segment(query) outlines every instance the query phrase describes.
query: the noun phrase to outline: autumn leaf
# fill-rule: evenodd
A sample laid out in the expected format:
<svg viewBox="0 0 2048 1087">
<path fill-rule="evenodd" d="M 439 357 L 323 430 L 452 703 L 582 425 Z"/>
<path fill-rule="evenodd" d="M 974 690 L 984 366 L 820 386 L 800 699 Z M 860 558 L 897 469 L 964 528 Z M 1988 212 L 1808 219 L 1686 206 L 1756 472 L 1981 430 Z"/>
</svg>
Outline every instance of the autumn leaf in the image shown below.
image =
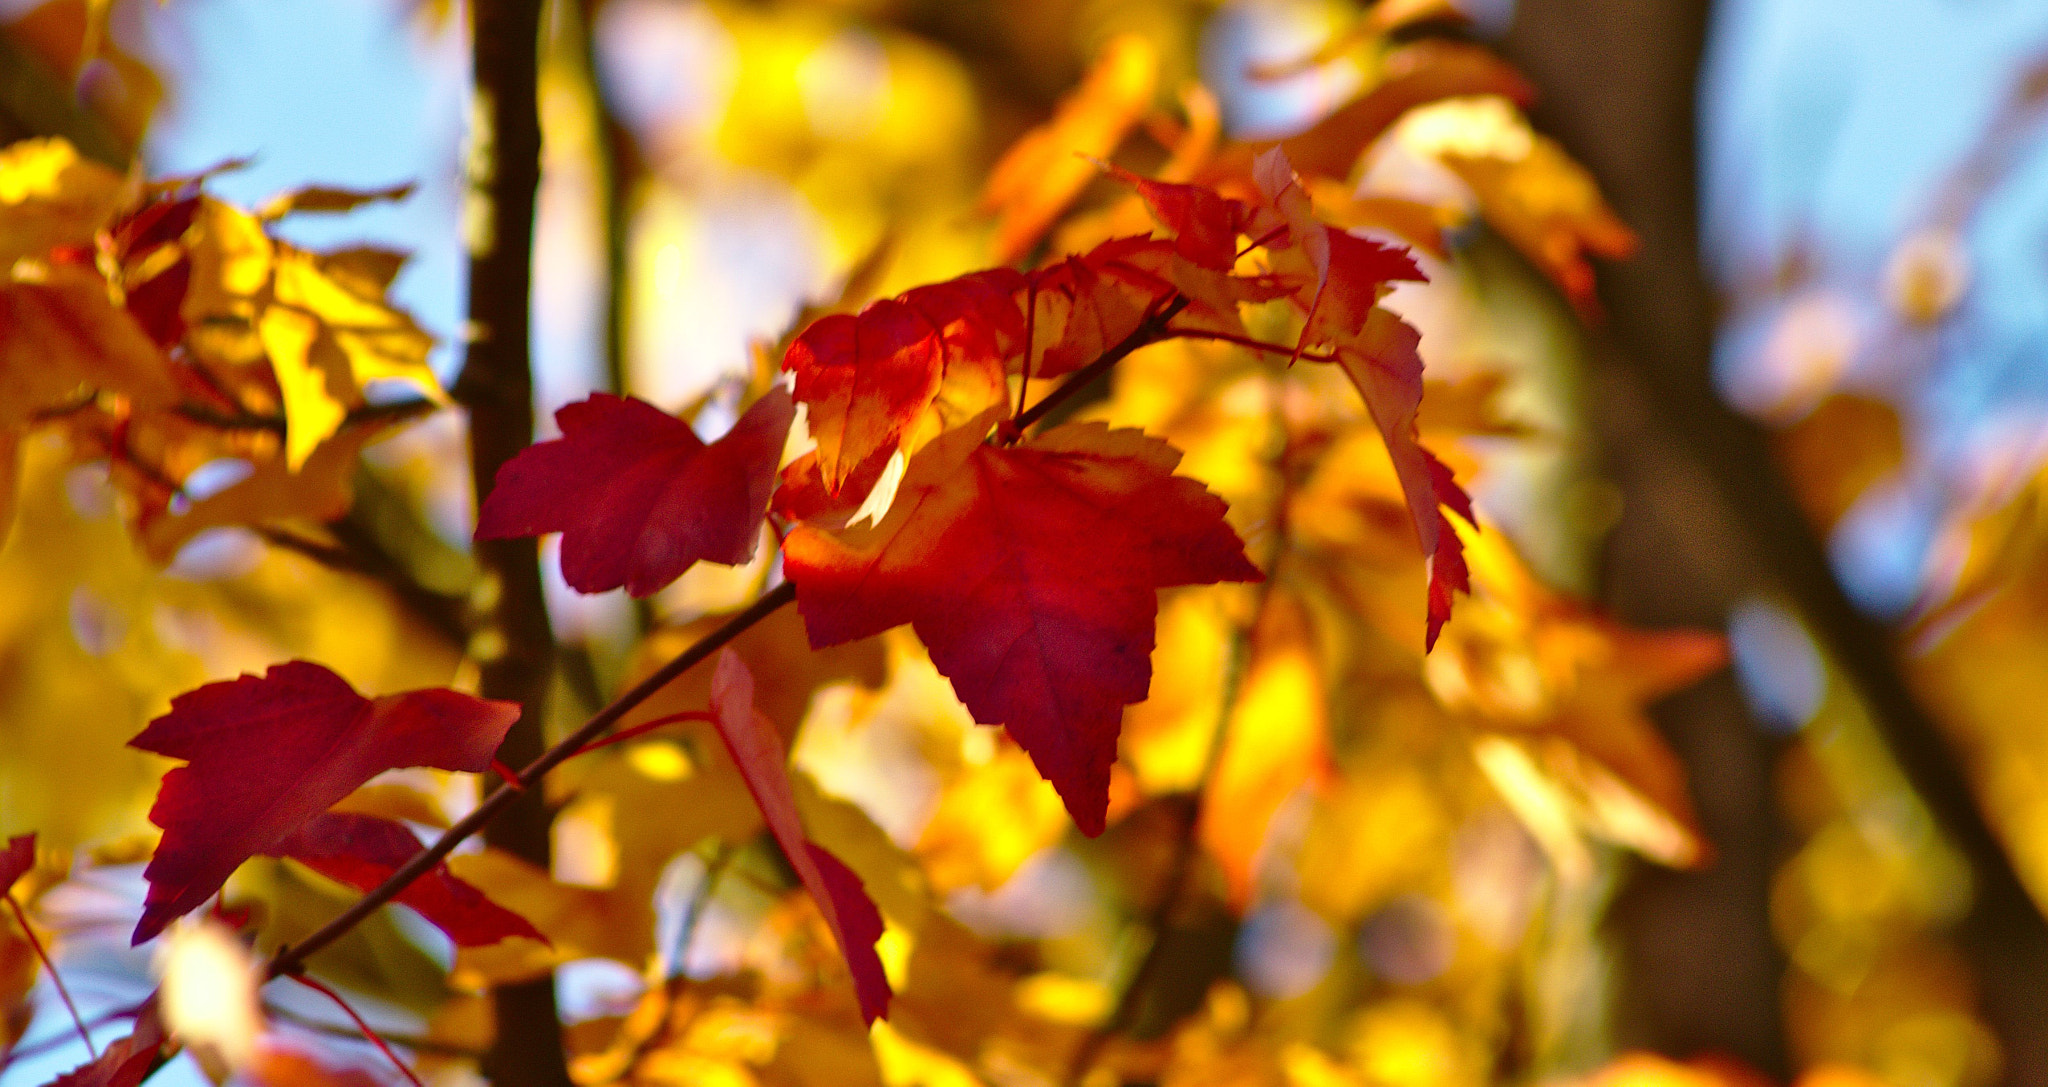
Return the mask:
<svg viewBox="0 0 2048 1087">
<path fill-rule="evenodd" d="M 1058 377 L 1084 367 L 1116 347 L 1178 295 L 1187 301 L 1175 327 L 1245 335 L 1239 304 L 1264 301 L 1288 294 L 1289 284 L 1281 277 L 1262 275 L 1239 276 L 1187 259 L 1175 243 L 1142 235 L 1108 240 L 1083 254 L 1068 257 L 1032 273 L 1030 291 L 1035 311 L 1032 332 L 1035 348 L 1027 369 L 1032 378 Z"/>
<path fill-rule="evenodd" d="M 1590 173 L 1551 138 L 1532 133 L 1525 153 L 1517 157 L 1446 154 L 1442 160 L 1472 187 L 1487 221 L 1551 278 L 1584 317 L 1597 318 L 1600 312 L 1589 254 L 1617 260 L 1632 255 L 1638 246 L 1636 235 L 1606 203 Z"/>
<path fill-rule="evenodd" d="M 351 211 L 366 204 L 384 202 L 400 202 L 410 197 L 416 187 L 411 182 L 379 189 L 363 190 L 326 186 L 309 186 L 279 194 L 265 203 L 256 213 L 259 219 L 274 220 L 295 213 L 338 213 Z"/>
<path fill-rule="evenodd" d="M 166 406 L 177 398 L 164 352 L 111 296 L 107 284 L 91 267 L 71 263 L 41 264 L 24 260 L 16 264 L 8 281 L 0 284 L 0 424 L 18 426 L 30 422 L 38 411 L 59 406 L 78 397 L 81 389 L 99 386 L 145 406 Z"/>
<path fill-rule="evenodd" d="M 991 172 L 982 200 L 983 208 L 1000 215 L 992 247 L 997 261 L 1007 262 L 1024 255 L 1097 172 L 1090 160 L 1107 158 L 1151 105 L 1159 66 L 1157 50 L 1143 37 L 1125 33 L 1107 43 L 1082 84 L 1061 101 L 1052 119 L 1029 132 L 1006 152 Z"/>
<path fill-rule="evenodd" d="M 1560 863 L 1581 872 L 1590 870 L 1576 835 L 1581 831 L 1619 842 L 1659 862 L 1682 867 L 1704 863 L 1712 852 L 1693 808 L 1683 765 L 1663 740 L 1643 708 L 1724 666 L 1726 641 L 1717 633 L 1685 630 L 1630 630 L 1555 595 L 1528 573 L 1505 539 L 1497 534 L 1475 539 L 1472 555 L 1477 592 L 1462 621 L 1424 671 L 1441 704 L 1472 715 L 1483 735 L 1473 745 L 1483 770 Z"/>
<path fill-rule="evenodd" d="M 870 1024 L 886 1016 L 892 991 L 874 946 L 884 929 L 881 915 L 863 888 L 860 879 L 835 856 L 809 839 L 799 819 L 794 791 L 788 775 L 786 754 L 774 726 L 753 709 L 754 680 L 736 653 L 729 649 L 720 652 L 713 678 L 711 709 L 717 729 L 754 798 L 774 838 L 830 926 L 851 971 L 863 1017 Z"/>
<path fill-rule="evenodd" d="M 43 258 L 57 246 L 90 247 L 95 232 L 115 213 L 125 196 L 122 176 L 106 166 L 83 159 L 68 140 L 54 137 L 18 141 L 0 149 L 0 269 L 7 269 L 23 258 Z"/>
<path fill-rule="evenodd" d="M 1371 90 L 1301 134 L 1283 141 L 1280 146 L 1300 171 L 1343 179 L 1350 171 L 1356 159 L 1409 110 L 1435 101 L 1471 95 L 1500 95 L 1526 107 L 1535 97 L 1533 87 L 1510 65 L 1483 47 L 1454 41 L 1423 40 L 1393 51 L 1385 62 L 1383 79 Z"/>
<path fill-rule="evenodd" d="M 57 1078 L 48 1087 L 138 1087 L 155 1067 L 161 1051 L 170 1040 L 158 1009 L 158 998 L 153 993 L 139 1008 L 130 1034 L 110 1044 L 94 1059 Z"/>
<path fill-rule="evenodd" d="M 1193 480 L 1172 476 L 1179 452 L 1137 431 L 1085 424 L 1058 427 L 1014 449 L 981 444 L 991 417 L 941 436 L 912 459 L 890 512 L 878 526 L 834 530 L 800 524 L 785 542 L 785 559 L 812 646 L 823 648 L 909 622 L 978 722 L 1004 725 L 1058 790 L 1083 833 L 1099 834 L 1105 825 L 1108 783 L 1123 707 L 1146 697 L 1159 587 L 1261 578 L 1224 520 L 1224 503 Z"/>
<path fill-rule="evenodd" d="M 1256 179 L 1263 196 L 1285 219 L 1290 235 L 1285 245 L 1267 248 L 1285 263 L 1303 263 L 1311 274 L 1295 297 L 1306 316 L 1296 349 L 1297 356 L 1307 345 L 1336 342 L 1357 333 L 1388 288 L 1396 281 L 1426 281 L 1426 277 L 1405 251 L 1326 227 L 1316 216 L 1309 198 L 1283 152 L 1277 147 L 1259 156 L 1255 164 Z"/>
<path fill-rule="evenodd" d="M 1118 167 L 1110 167 L 1111 175 L 1133 187 L 1160 223 L 1175 234 L 1175 249 L 1185 258 L 1203 267 L 1227 271 L 1237 262 L 1237 236 L 1250 232 L 1254 210 L 1240 201 L 1223 196 L 1208 186 L 1145 179 Z"/>
<path fill-rule="evenodd" d="M 900 299 L 882 299 L 854 314 L 833 314 L 815 321 L 791 344 L 782 366 L 795 376 L 794 399 L 807 405 L 807 424 L 817 444 L 817 464 L 827 493 L 837 494 L 852 471 L 880 451 L 893 449 L 899 438 L 937 394 L 944 368 L 944 343 L 930 319 Z"/>
<path fill-rule="evenodd" d="M 150 885 L 132 942 L 139 944 L 159 933 L 170 920 L 200 906 L 243 861 L 274 846 L 379 772 L 416 766 L 483 772 L 519 712 L 516 704 L 482 700 L 445 689 L 428 689 L 369 699 L 332 672 L 312 662 L 294 661 L 272 666 L 265 674 L 205 685 L 174 698 L 170 709 L 129 742 L 132 747 L 188 761 L 166 774 L 149 817 L 165 834 L 144 874 Z"/>
<path fill-rule="evenodd" d="M 807 406 L 807 426 L 816 443 L 815 470 L 827 496 L 835 496 L 862 478 L 868 486 L 887 455 L 909 444 L 914 426 L 950 387 L 977 386 L 1001 399 L 1006 362 L 1020 347 L 1026 328 L 1020 297 L 1026 286 L 1025 276 L 1009 268 L 993 268 L 914 288 L 894 298 L 874 301 L 857 313 L 828 315 L 807 326 L 787 351 L 783 365 L 795 378 L 794 398 Z M 980 402 L 967 411 L 970 417 L 987 405 Z M 856 483 L 855 503 L 866 491 Z"/>
<path fill-rule="evenodd" d="M 423 850 L 419 840 L 402 824 L 369 815 L 328 811 L 314 816 L 262 851 L 265 855 L 290 857 L 339 882 L 369 892 Z M 514 936 L 546 941 L 525 918 L 491 901 L 477 888 L 453 875 L 443 861 L 400 891 L 395 901 L 412 908 L 446 934 L 459 947 L 486 946 Z"/>
<path fill-rule="evenodd" d="M 194 224 L 204 201 L 198 194 L 174 190 L 151 199 L 115 220 L 108 228 L 113 257 L 119 266 L 119 282 L 126 309 L 154 343 L 166 348 L 181 342 L 188 327 L 182 313 L 194 270 L 190 256 L 179 243 Z"/>
<path fill-rule="evenodd" d="M 256 319 L 255 329 L 270 360 L 285 404 L 287 465 L 295 470 L 340 427 L 349 410 L 364 405 L 364 388 L 375 381 L 403 380 L 434 400 L 444 396 L 427 360 L 433 341 L 410 317 L 385 303 L 381 293 L 362 295 L 347 281 L 328 275 L 316 255 L 279 242 L 274 249 L 269 300 Z"/>
<path fill-rule="evenodd" d="M 1461 541 L 1443 511 L 1449 509 L 1476 526 L 1470 500 L 1444 464 L 1418 442 L 1416 421 L 1423 397 L 1423 364 L 1418 351 L 1420 334 L 1388 310 L 1372 306 L 1358 335 L 1338 345 L 1337 361 L 1363 397 L 1385 441 L 1429 566 L 1426 647 L 1433 647 L 1452 610 L 1453 594 L 1471 591 Z"/>
<path fill-rule="evenodd" d="M 1141 236 L 1109 240 L 1086 254 L 1070 256 L 1033 273 L 1031 283 L 1033 347 L 1027 361 L 1028 375 L 1035 379 L 1061 376 L 1085 366 L 1128 337 L 1173 290 L 1170 284 L 1111 274 L 1109 270 L 1120 258 L 1153 243 L 1150 238 Z"/>
<path fill-rule="evenodd" d="M 1018 297 L 1027 285 L 1025 275 L 1006 267 L 997 267 L 910 289 L 899 296 L 903 303 L 924 318 L 939 333 L 944 350 L 944 366 L 949 370 L 963 366 L 994 366 L 1000 369 L 1003 359 L 1020 348 L 1025 319 Z"/>
<path fill-rule="evenodd" d="M 633 596 L 646 596 L 667 585 L 700 559 L 734 566 L 750 561 L 757 547 L 779 459 L 794 412 L 789 395 L 778 388 L 758 399 L 722 438 L 706 445 L 689 425 L 640 400 L 600 393 L 556 412 L 563 437 L 531 446 L 501 468 L 478 516 L 477 539 L 497 539 L 562 532 L 562 571 L 569 584 L 581 592 L 594 593 L 624 586 Z"/>
<path fill-rule="evenodd" d="M 135 526 L 144 549 L 155 561 L 169 561 L 190 538 L 207 529 L 232 525 L 263 526 L 296 520 L 321 523 L 345 515 L 353 498 L 355 475 L 361 450 L 391 427 L 396 420 L 384 419 L 346 426 L 324 441 L 294 470 L 281 455 L 256 460 L 247 476 L 214 493 L 185 505 L 177 500 L 180 495 L 145 486 Z M 130 466 L 116 461 L 117 479 Z"/>
</svg>

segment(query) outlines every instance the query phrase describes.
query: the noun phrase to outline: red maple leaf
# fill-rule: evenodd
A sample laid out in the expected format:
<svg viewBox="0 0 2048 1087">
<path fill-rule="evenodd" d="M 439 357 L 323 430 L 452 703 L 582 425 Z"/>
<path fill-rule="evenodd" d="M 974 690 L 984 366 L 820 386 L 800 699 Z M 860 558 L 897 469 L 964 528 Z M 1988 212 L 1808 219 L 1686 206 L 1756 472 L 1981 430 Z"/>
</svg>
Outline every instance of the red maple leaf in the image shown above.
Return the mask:
<svg viewBox="0 0 2048 1087">
<path fill-rule="evenodd" d="M 1311 344 L 1337 342 L 1361 330 L 1368 315 L 1394 281 L 1426 281 L 1426 277 L 1406 251 L 1329 228 L 1315 218 L 1311 203 L 1283 152 L 1276 147 L 1257 157 L 1254 174 L 1261 192 L 1288 224 L 1286 245 L 1268 247 L 1282 263 L 1304 262 L 1312 275 L 1295 297 L 1306 317 L 1295 353 Z"/>
<path fill-rule="evenodd" d="M 1059 792 L 1080 829 L 1093 836 L 1105 826 L 1108 779 L 1124 706 L 1147 697 L 1159 587 L 1261 578 L 1224 518 L 1225 503 L 1192 479 L 1172 475 L 1181 453 L 1135 430 L 1113 430 L 1096 423 L 1061 426 L 1013 449 L 982 444 L 992 414 L 976 423 L 944 434 L 913 456 L 889 513 L 878 525 L 847 530 L 800 524 L 785 541 L 785 562 L 812 645 L 821 649 L 909 622 L 978 722 L 1005 725 Z"/>
<path fill-rule="evenodd" d="M 712 684 L 711 707 L 715 725 L 780 848 L 830 926 L 851 971 L 861 1012 L 868 1025 L 885 1016 L 893 995 L 874 945 L 884 930 L 883 920 L 857 875 L 828 851 L 810 841 L 800 822 L 781 740 L 772 723 L 753 709 L 754 679 L 736 652 L 725 648 L 716 662 Z"/>
<path fill-rule="evenodd" d="M 600 393 L 556 412 L 563 437 L 531 446 L 503 466 L 479 513 L 476 538 L 494 539 L 563 532 L 561 565 L 565 580 L 580 592 L 595 593 L 624 586 L 633 596 L 647 596 L 669 584 L 700 559 L 733 566 L 749 561 L 755 552 L 794 408 L 787 393 L 777 388 L 757 400 L 726 434 L 707 446 L 687 423 L 641 400 Z"/>
<path fill-rule="evenodd" d="M 795 398 L 808 406 L 807 425 L 817 444 L 817 470 L 828 492 L 837 494 L 859 467 L 894 449 L 905 431 L 934 401 L 949 367 L 990 367 L 999 372 L 1022 338 L 1025 323 L 1016 296 L 1024 287 L 1024 277 L 1013 270 L 996 267 L 913 289 L 896 298 L 874 301 L 855 314 L 833 314 L 813 322 L 794 341 L 784 357 L 784 369 L 795 375 Z"/>
<path fill-rule="evenodd" d="M 1004 359 L 1019 348 L 1024 329 L 1024 316 L 1018 298 L 1027 283 L 1023 274 L 1009 268 L 998 267 L 911 289 L 900 296 L 902 302 L 927 320 L 939 334 L 944 348 L 944 366 L 949 369 L 960 365 L 1002 365 Z"/>
<path fill-rule="evenodd" d="M 1359 391 L 1382 434 L 1429 565 L 1426 648 L 1432 648 L 1452 608 L 1453 592 L 1470 592 L 1462 544 L 1442 509 L 1446 507 L 1476 526 L 1470 500 L 1446 466 L 1418 442 L 1416 418 L 1423 394 L 1423 363 L 1419 354 L 1419 332 L 1385 308 L 1373 307 L 1356 335 L 1337 342 L 1337 361 Z"/>
<path fill-rule="evenodd" d="M 269 849 L 375 775 L 392 768 L 422 766 L 481 773 L 520 711 L 515 703 L 484 700 L 446 689 L 424 689 L 369 700 L 324 666 L 294 661 L 272 666 L 266 674 L 209 684 L 173 698 L 171 708 L 130 741 L 132 747 L 188 761 L 166 773 L 149 817 L 164 835 L 144 874 L 150 885 L 132 942 L 139 944 L 159 933 L 170 920 L 202 905 L 243 861 Z"/>
<path fill-rule="evenodd" d="M 423 850 L 420 842 L 403 824 L 361 813 L 325 812 L 314 816 L 261 853 L 294 858 L 334 880 L 364 891 L 371 890 Z M 457 878 L 442 861 L 396 895 L 396 901 L 415 910 L 447 935 L 459 947 L 486 946 L 514 936 L 549 942 L 525 918 L 495 903 L 474 886 Z"/>
<path fill-rule="evenodd" d="M 1218 270 L 1232 269 L 1237 260 L 1237 237 L 1247 232 L 1254 211 L 1242 202 L 1222 195 L 1207 186 L 1160 181 L 1141 177 L 1119 167 L 1111 166 L 1110 175 L 1134 187 L 1160 223 L 1175 233 L 1174 246 L 1179 255 L 1200 266 Z"/>
<path fill-rule="evenodd" d="M 135 1024 L 129 1035 L 110 1044 L 94 1059 L 57 1078 L 47 1087 L 138 1087 L 154 1069 L 163 1047 L 170 1040 L 159 1013 L 157 996 L 153 993 L 137 1010 Z"/>
<path fill-rule="evenodd" d="M 783 368 L 795 375 L 794 398 L 808 406 L 807 425 L 817 444 L 818 465 L 826 488 L 836 493 L 848 472 L 880 449 L 893 448 L 906 428 L 936 397 L 943 371 L 944 343 L 926 316 L 898 299 L 881 299 L 854 314 L 833 314 L 815 321 L 801 333 L 786 352 Z"/>
</svg>

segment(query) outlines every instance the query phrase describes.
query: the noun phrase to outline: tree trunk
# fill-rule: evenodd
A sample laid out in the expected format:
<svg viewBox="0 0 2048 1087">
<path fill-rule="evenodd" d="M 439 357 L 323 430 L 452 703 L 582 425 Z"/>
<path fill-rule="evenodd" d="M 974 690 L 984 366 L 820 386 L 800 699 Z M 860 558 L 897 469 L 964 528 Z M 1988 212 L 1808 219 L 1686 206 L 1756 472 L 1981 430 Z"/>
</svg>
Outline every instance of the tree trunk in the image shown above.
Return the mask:
<svg viewBox="0 0 2048 1087">
<path fill-rule="evenodd" d="M 1602 296 L 1612 316 L 1594 351 L 1593 415 L 1629 512 L 1610 544 L 1604 595 L 1628 620 L 1644 624 L 1720 622 L 1730 604 L 1753 592 L 1775 592 L 1790 600 L 1868 710 L 1901 770 L 1973 869 L 1976 905 L 1959 934 L 1983 991 L 1983 1008 L 2004 1049 L 2006 1083 L 2048 1084 L 2048 1015 L 2041 998 L 2048 932 L 1976 802 L 1952 748 L 1904 681 L 1891 632 L 1853 607 L 1835 580 L 1825 551 L 1779 475 L 1763 430 L 1722 404 L 1711 385 L 1712 296 L 1700 267 L 1697 231 L 1695 89 L 1709 12 L 1705 0 L 1522 0 L 1506 49 L 1545 94 L 1535 118 L 1593 170 L 1621 215 L 1643 235 L 1637 258 L 1602 270 Z M 1704 1049 L 1732 1053 L 1783 1079 L 1788 1070 L 1778 1003 L 1782 963 L 1768 930 L 1768 884 L 1782 851 L 1769 788 L 1777 747 L 1751 722 L 1733 683 L 1722 679 L 1665 704 L 1658 718 L 1686 766 L 1720 862 L 1703 874 L 1643 872 L 1614 913 L 1627 971 L 1620 1041 L 1684 1055 Z"/>
<path fill-rule="evenodd" d="M 473 7 L 474 87 L 470 229 L 469 346 L 454 394 L 469 411 L 474 486 L 480 504 L 493 486 L 499 468 L 531 443 L 534 428 L 529 328 L 533 226 L 541 160 L 537 92 L 540 0 L 479 0 Z M 539 571 L 535 539 L 479 541 L 476 546 L 486 608 L 471 650 L 481 665 L 481 695 L 520 703 L 523 712 L 499 751 L 502 762 L 521 767 L 544 751 L 547 698 L 554 648 Z M 497 1087 L 570 1087 L 552 976 L 494 990 L 495 1040 L 482 1069 Z M 550 861 L 550 814 L 539 789 L 523 796 L 484 831 L 485 842 L 545 868 Z"/>
</svg>

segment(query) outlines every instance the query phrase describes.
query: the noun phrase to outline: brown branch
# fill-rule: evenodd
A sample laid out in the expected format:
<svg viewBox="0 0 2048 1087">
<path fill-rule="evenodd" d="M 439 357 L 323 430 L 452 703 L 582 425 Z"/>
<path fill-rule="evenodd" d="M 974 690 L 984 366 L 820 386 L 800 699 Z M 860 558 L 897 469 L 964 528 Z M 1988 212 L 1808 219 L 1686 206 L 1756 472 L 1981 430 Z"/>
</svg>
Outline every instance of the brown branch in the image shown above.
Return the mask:
<svg viewBox="0 0 2048 1087">
<path fill-rule="evenodd" d="M 1068 379 L 1027 410 L 1016 415 L 1008 424 L 1012 432 L 1018 433 L 1044 418 L 1060 405 L 1107 372 L 1131 353 L 1166 337 L 1168 322 L 1188 307 L 1192 300 L 1185 295 L 1176 293 L 1169 298 L 1160 310 L 1140 323 L 1132 332 L 1087 366 L 1073 372 Z"/>
</svg>

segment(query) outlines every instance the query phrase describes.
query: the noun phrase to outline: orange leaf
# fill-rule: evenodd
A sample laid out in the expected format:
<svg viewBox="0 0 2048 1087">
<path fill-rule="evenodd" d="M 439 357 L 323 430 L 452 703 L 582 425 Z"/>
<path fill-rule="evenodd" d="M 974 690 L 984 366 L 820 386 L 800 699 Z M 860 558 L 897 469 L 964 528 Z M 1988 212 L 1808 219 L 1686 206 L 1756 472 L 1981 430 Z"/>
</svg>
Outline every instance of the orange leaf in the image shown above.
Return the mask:
<svg viewBox="0 0 2048 1087">
<path fill-rule="evenodd" d="M 1418 351 L 1420 333 L 1389 311 L 1372 306 L 1358 335 L 1338 345 L 1338 363 L 1362 395 L 1385 441 L 1410 510 L 1422 549 L 1430 561 L 1426 645 L 1432 648 L 1451 611 L 1453 593 L 1471 591 L 1461 542 L 1442 510 L 1447 508 L 1476 526 L 1470 500 L 1444 464 L 1418 442 L 1416 420 L 1423 393 L 1423 364 Z"/>
<path fill-rule="evenodd" d="M 982 199 L 983 208 L 1000 214 L 993 246 L 996 260 L 1006 262 L 1023 256 L 1098 171 L 1089 159 L 1106 159 L 1151 106 L 1159 63 L 1156 49 L 1144 38 L 1126 33 L 1109 41 L 1082 84 L 1061 101 L 1052 120 L 1032 130 L 1009 149 L 993 169 Z"/>
<path fill-rule="evenodd" d="M 1511 66 L 1481 46 L 1435 40 L 1418 42 L 1393 52 L 1386 61 L 1386 78 L 1370 91 L 1301 134 L 1282 142 L 1281 146 L 1300 171 L 1342 178 L 1348 174 L 1359 155 L 1410 109 L 1443 99 L 1473 95 L 1500 95 L 1525 106 L 1534 99 L 1534 88 Z"/>
</svg>

